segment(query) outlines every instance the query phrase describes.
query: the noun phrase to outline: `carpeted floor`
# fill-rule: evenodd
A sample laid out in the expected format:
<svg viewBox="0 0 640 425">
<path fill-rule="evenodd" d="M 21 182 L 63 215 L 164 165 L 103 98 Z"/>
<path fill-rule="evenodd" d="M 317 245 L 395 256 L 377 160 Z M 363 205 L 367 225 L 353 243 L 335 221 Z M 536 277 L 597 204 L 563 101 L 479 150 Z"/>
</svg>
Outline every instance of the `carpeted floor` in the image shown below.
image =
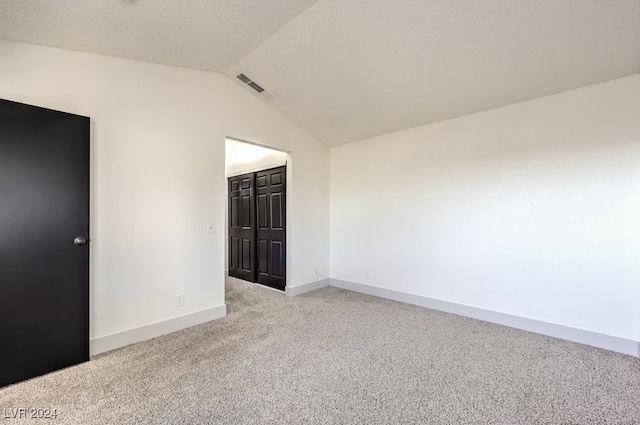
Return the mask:
<svg viewBox="0 0 640 425">
<path fill-rule="evenodd" d="M 98 356 L 87 363 L 0 390 L 0 424 L 305 424 L 640 424 L 640 359 L 470 319 L 329 287 L 294 298 L 230 278 L 227 284 L 228 317 Z M 57 409 L 57 419 L 5 419 L 17 408 Z"/>
</svg>

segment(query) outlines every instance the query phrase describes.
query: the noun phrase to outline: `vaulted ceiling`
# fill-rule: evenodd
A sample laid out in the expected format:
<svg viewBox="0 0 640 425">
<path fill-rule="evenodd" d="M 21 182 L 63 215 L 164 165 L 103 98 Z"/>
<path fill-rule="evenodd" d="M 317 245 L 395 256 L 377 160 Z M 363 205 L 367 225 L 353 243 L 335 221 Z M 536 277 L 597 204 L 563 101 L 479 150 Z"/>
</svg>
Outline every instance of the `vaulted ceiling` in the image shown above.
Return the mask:
<svg viewBox="0 0 640 425">
<path fill-rule="evenodd" d="M 224 73 L 327 144 L 333 146 L 606 81 L 640 72 L 640 0 L 235 0 L 0 0 L 0 39 L 4 39 Z M 242 72 L 266 90 L 261 95 L 235 78 Z"/>
</svg>

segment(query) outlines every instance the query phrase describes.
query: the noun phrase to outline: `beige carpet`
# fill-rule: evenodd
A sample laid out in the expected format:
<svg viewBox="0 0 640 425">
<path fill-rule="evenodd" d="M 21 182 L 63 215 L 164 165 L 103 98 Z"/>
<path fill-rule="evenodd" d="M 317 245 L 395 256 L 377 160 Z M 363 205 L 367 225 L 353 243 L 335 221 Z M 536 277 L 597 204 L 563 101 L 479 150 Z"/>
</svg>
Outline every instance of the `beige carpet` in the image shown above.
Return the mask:
<svg viewBox="0 0 640 425">
<path fill-rule="evenodd" d="M 367 424 L 640 424 L 640 360 L 620 354 L 461 317 L 332 288 L 290 298 L 267 289 L 230 279 L 227 292 L 229 317 L 94 357 L 90 362 L 0 390 L 0 424 Z M 7 419 L 18 408 L 57 409 L 57 419 Z"/>
</svg>

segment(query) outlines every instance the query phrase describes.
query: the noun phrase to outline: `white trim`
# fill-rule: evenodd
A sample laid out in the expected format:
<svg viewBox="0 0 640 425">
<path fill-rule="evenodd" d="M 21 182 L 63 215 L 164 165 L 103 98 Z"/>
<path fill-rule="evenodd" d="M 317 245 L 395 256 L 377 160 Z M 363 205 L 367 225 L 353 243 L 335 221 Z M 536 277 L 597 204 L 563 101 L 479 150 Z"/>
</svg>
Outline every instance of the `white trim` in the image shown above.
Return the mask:
<svg viewBox="0 0 640 425">
<path fill-rule="evenodd" d="M 326 287 L 330 286 L 330 279 L 325 279 L 296 286 L 288 286 L 284 289 L 287 296 L 295 296 L 299 295 Z"/>
<path fill-rule="evenodd" d="M 221 305 L 212 308 L 157 322 L 151 324 L 104 336 L 92 339 L 90 343 L 90 351 L 92 356 L 132 344 L 140 342 L 183 329 L 206 322 L 221 318 L 226 316 L 226 305 Z"/>
<path fill-rule="evenodd" d="M 571 341 L 630 355 L 636 357 L 640 357 L 640 342 L 623 338 L 566 326 L 508 314 L 421 296 L 337 279 L 330 278 L 330 286 L 419 306 L 445 312 L 498 324 Z"/>
</svg>

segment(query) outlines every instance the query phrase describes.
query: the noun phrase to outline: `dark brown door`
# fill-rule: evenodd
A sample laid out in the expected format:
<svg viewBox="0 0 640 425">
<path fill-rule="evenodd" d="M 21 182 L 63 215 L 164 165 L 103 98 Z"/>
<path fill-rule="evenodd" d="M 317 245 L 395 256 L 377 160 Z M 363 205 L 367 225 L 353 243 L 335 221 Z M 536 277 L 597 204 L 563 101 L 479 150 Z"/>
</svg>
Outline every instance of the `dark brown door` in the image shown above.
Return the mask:
<svg viewBox="0 0 640 425">
<path fill-rule="evenodd" d="M 89 187 L 90 122 L 89 118 L 8 101 L 0 99 L 0 387 L 89 360 Z"/>
<path fill-rule="evenodd" d="M 255 172 L 228 178 L 229 191 L 229 276 L 255 282 L 256 266 L 255 201 L 254 194 Z"/>
<path fill-rule="evenodd" d="M 278 167 L 272 169 L 264 170 L 256 173 L 257 236 L 257 255 L 258 261 L 257 282 L 284 291 L 286 283 L 285 275 L 286 265 L 286 167 Z"/>
</svg>

